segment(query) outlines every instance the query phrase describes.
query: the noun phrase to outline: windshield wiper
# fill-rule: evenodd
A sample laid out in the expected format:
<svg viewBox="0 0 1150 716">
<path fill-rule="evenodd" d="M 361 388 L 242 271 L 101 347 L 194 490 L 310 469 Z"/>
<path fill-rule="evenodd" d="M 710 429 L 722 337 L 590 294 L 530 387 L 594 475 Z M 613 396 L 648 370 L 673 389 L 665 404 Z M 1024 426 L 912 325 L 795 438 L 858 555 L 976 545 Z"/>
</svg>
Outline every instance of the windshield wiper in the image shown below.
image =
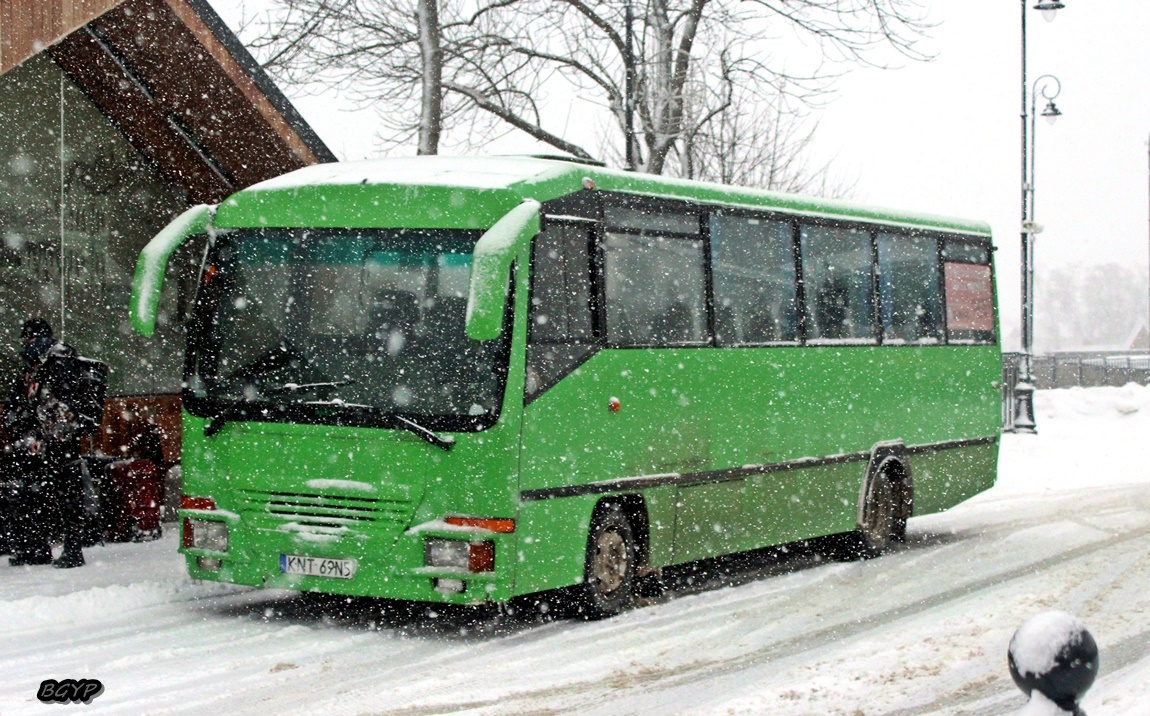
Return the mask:
<svg viewBox="0 0 1150 716">
<path fill-rule="evenodd" d="M 303 383 L 288 382 L 280 385 L 265 386 L 262 391 L 268 395 L 296 394 L 303 392 L 307 392 L 318 389 L 339 387 L 356 384 L 357 381 L 349 379 L 344 380 Z"/>
<path fill-rule="evenodd" d="M 396 415 L 389 415 L 388 419 L 393 427 L 411 432 L 424 441 L 449 452 L 455 443 L 453 436 L 441 436 L 427 428 L 409 419 Z M 220 432 L 226 423 L 237 418 L 247 418 L 250 410 L 245 407 L 225 407 L 215 414 L 210 416 L 204 427 L 204 437 L 211 437 Z M 332 401 L 310 401 L 307 405 L 325 405 L 354 408 L 369 408 L 370 406 L 348 403 L 336 399 Z M 343 381 L 334 383 L 309 384 L 298 388 L 317 386 L 326 387 L 330 385 L 347 384 L 355 381 Z M 253 411 L 266 415 L 266 410 Z"/>
<path fill-rule="evenodd" d="M 428 429 L 410 420 L 397 415 L 391 415 L 390 418 L 396 427 L 409 431 L 430 444 L 434 445 L 446 451 L 450 451 L 454 444 L 454 438 L 451 436 L 442 437 Z"/>
</svg>

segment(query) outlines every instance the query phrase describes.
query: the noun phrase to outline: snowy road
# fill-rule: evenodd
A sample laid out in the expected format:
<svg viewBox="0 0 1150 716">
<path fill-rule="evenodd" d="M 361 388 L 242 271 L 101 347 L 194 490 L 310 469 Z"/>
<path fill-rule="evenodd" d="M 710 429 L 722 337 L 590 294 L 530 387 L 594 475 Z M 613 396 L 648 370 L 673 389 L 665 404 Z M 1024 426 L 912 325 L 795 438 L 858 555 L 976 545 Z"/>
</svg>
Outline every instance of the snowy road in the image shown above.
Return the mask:
<svg viewBox="0 0 1150 716">
<path fill-rule="evenodd" d="M 677 572 L 669 594 L 612 620 L 595 623 L 528 615 L 461 628 L 451 615 L 412 614 L 373 602 L 354 602 L 339 616 L 324 616 L 298 595 L 192 583 L 184 575 L 172 535 L 157 543 L 92 548 L 84 570 L 0 567 L 0 715 L 45 712 L 34 693 L 43 678 L 99 678 L 107 690 L 84 710 L 103 713 L 420 714 L 842 714 L 848 716 L 1011 713 L 1024 703 L 1006 671 L 1006 647 L 1015 628 L 1038 611 L 1058 609 L 1074 613 L 1090 627 L 1102 650 L 1102 675 L 1083 704 L 1090 716 L 1150 715 L 1150 389 L 1130 387 L 1039 393 L 1040 436 L 1004 436 L 999 486 L 948 513 L 911 520 L 909 542 L 881 559 L 860 563 L 825 562 L 806 550 L 714 564 L 707 573 Z"/>
</svg>

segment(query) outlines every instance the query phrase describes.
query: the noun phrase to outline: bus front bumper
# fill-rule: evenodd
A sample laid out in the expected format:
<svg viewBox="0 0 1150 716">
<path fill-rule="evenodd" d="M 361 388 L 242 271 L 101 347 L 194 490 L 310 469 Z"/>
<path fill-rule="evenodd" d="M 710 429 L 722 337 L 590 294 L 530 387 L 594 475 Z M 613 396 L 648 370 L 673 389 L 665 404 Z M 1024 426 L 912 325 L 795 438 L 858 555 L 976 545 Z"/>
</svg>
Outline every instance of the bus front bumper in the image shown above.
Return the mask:
<svg viewBox="0 0 1150 716">
<path fill-rule="evenodd" d="M 257 587 L 440 603 L 465 604 L 508 601 L 513 593 L 515 534 L 468 535 L 408 530 L 397 535 L 373 534 L 350 531 L 344 534 L 320 536 L 277 528 L 233 524 L 225 550 L 200 548 L 186 543 L 179 551 L 185 555 L 188 572 L 193 579 L 231 583 Z M 429 542 L 490 543 L 490 562 L 477 565 L 485 571 L 472 571 L 460 564 L 429 564 Z"/>
</svg>

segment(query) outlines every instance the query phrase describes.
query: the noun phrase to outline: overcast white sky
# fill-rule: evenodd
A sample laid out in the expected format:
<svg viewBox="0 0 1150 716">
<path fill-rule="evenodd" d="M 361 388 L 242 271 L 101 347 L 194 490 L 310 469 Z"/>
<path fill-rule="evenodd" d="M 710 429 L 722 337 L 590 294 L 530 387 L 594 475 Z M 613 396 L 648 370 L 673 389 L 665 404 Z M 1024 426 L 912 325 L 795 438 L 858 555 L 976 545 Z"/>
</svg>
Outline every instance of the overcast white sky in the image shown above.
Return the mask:
<svg viewBox="0 0 1150 716">
<path fill-rule="evenodd" d="M 821 121 L 815 153 L 834 161 L 835 173 L 857 178 L 856 200 L 904 209 L 988 220 L 996 234 L 1003 329 L 1008 334 L 1017 333 L 1020 205 L 1020 4 L 1003 0 L 930 1 L 930 19 L 938 24 L 922 46 L 938 57 L 927 63 L 902 62 L 898 70 L 857 69 L 840 80 L 835 98 L 817 115 Z M 1028 10 L 1029 80 L 1050 72 L 1063 82 L 1057 104 L 1064 114 L 1054 126 L 1038 121 L 1036 220 L 1046 228 L 1037 243 L 1036 265 L 1044 266 L 1117 262 L 1146 273 L 1150 265 L 1148 223 L 1150 196 L 1147 143 L 1150 132 L 1150 3 L 1143 0 L 1063 0 L 1067 7 L 1048 25 L 1038 11 Z M 353 111 L 349 102 L 328 96 L 304 96 L 287 86 L 285 92 L 336 154 L 345 160 L 377 156 L 373 114 Z M 235 26 L 245 5 L 249 14 L 267 5 L 269 0 L 210 0 L 226 22 Z M 553 151 L 520 137 L 510 137 L 488 148 L 492 153 Z"/>
<path fill-rule="evenodd" d="M 860 198 L 886 205 L 982 218 L 992 223 L 998 246 L 999 285 L 1004 328 L 1018 324 L 1020 192 L 1020 3 L 995 0 L 932 3 L 931 15 L 940 25 L 931 33 L 938 60 L 893 71 L 860 70 L 843 79 L 837 100 L 825 110 L 818 142 L 821 150 L 836 154 L 837 163 L 858 173 Z M 1052 127 L 1040 119 L 1037 127 L 1036 220 L 1045 227 L 1036 244 L 1037 266 L 1118 262 L 1146 274 L 1148 263 L 1148 170 L 1147 139 L 1150 134 L 1150 3 L 1138 0 L 1064 0 L 1067 7 L 1048 25 L 1037 11 L 1028 11 L 1029 81 L 1050 72 L 1063 82 L 1057 104 L 1063 114 Z"/>
</svg>

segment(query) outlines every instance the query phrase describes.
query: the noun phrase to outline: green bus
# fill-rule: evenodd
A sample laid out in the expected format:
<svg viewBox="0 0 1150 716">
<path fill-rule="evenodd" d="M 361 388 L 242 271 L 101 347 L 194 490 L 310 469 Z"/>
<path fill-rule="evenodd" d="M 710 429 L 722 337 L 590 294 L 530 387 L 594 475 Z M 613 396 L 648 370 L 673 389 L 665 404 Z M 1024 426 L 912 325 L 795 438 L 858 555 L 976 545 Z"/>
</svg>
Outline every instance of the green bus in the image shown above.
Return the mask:
<svg viewBox="0 0 1150 716">
<path fill-rule="evenodd" d="M 151 241 L 140 256 L 130 311 L 137 332 L 153 333 L 166 266 L 179 245 L 197 246 L 198 275 L 187 330 L 183 425 L 182 551 L 191 577 L 263 587 L 441 603 L 503 603 L 518 596 L 571 586 L 591 616 L 610 616 L 629 605 L 637 582 L 671 565 L 827 535 L 846 534 L 862 556 L 877 555 L 905 534 L 907 518 L 946 509 L 994 485 L 998 451 L 1000 366 L 991 237 L 987 224 L 639 174 L 549 157 L 419 158 L 312 166 L 240 191 L 217 206 L 191 208 Z"/>
</svg>

